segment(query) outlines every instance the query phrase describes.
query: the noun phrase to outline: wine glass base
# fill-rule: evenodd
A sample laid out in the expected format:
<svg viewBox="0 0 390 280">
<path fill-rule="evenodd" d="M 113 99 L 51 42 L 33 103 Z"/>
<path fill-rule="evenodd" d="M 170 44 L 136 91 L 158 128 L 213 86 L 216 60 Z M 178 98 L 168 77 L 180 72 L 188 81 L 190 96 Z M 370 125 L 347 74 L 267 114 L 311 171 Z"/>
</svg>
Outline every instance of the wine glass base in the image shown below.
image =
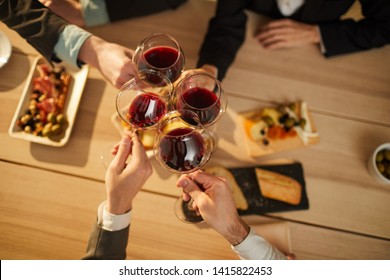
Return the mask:
<svg viewBox="0 0 390 280">
<path fill-rule="evenodd" d="M 204 222 L 204 221 L 201 215 L 196 211 L 192 209 L 190 205 L 192 201 L 184 201 L 181 197 L 176 200 L 174 207 L 174 211 L 176 215 L 181 221 L 189 223 L 199 223 Z"/>
</svg>

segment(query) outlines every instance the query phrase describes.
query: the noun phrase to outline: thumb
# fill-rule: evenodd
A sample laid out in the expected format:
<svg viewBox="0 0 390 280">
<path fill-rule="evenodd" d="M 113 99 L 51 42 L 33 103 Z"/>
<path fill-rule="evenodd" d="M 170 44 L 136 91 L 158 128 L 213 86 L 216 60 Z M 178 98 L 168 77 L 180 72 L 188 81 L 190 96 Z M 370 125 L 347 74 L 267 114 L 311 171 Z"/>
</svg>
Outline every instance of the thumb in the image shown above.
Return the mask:
<svg viewBox="0 0 390 280">
<path fill-rule="evenodd" d="M 126 162 L 131 150 L 131 142 L 129 136 L 125 135 L 124 135 L 120 141 L 118 150 L 112 162 L 113 165 L 118 171 L 122 171 L 125 166 Z"/>
<path fill-rule="evenodd" d="M 188 177 L 184 175 L 182 176 L 181 176 L 177 182 L 177 185 L 182 188 L 184 192 L 188 194 L 196 201 L 199 196 L 203 194 L 203 192 L 195 182 Z"/>
</svg>

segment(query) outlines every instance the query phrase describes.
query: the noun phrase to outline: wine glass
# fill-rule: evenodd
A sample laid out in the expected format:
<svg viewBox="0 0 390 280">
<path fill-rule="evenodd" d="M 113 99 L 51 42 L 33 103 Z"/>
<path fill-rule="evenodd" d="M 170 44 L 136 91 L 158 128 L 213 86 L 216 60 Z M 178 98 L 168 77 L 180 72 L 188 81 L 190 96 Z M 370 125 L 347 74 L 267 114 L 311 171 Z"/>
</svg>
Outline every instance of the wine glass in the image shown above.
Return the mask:
<svg viewBox="0 0 390 280">
<path fill-rule="evenodd" d="M 140 129 L 155 129 L 159 121 L 168 111 L 168 107 L 173 86 L 169 79 L 161 73 L 150 69 L 145 69 L 137 72 L 133 79 L 130 80 L 121 87 L 116 98 L 116 106 L 117 112 L 123 121 L 135 130 Z"/>
<path fill-rule="evenodd" d="M 117 95 L 116 100 L 116 110 L 120 118 L 114 118 L 113 121 L 120 130 L 129 130 L 136 131 L 140 138 L 146 148 L 151 146 L 150 139 L 156 131 L 158 122 L 169 110 L 169 103 L 171 94 L 173 90 L 173 86 L 169 79 L 159 72 L 149 69 L 138 71 L 134 77 L 122 86 Z M 114 157 L 112 151 L 114 144 L 104 149 L 100 155 L 100 159 L 104 167 L 107 168 Z M 148 152 L 148 157 L 151 155 Z"/>
<path fill-rule="evenodd" d="M 184 69 L 185 61 L 184 53 L 182 51 L 177 41 L 171 35 L 160 33 L 156 33 L 146 38 L 142 41 L 137 46 L 132 60 L 137 71 L 144 69 L 151 69 L 160 72 L 168 78 L 173 84 L 179 77 Z"/>
<path fill-rule="evenodd" d="M 157 160 L 164 168 L 171 172 L 182 174 L 193 172 L 201 168 L 207 163 L 211 156 L 214 146 L 213 139 L 209 133 L 200 122 L 198 116 L 191 111 L 185 110 L 174 110 L 166 114 L 161 120 L 158 126 L 158 131 L 154 145 L 154 153 Z M 191 206 L 193 201 L 185 202 L 180 196 L 175 205 L 175 213 L 179 219 L 189 222 L 199 222 L 203 220 Z"/>
<path fill-rule="evenodd" d="M 208 73 L 201 73 L 197 72 L 182 79 L 175 88 L 173 96 L 173 107 L 176 109 L 184 109 L 193 111 L 198 115 L 202 125 L 208 128 L 215 124 L 220 118 L 226 110 L 227 106 L 227 98 L 223 91 L 220 81 Z"/>
</svg>

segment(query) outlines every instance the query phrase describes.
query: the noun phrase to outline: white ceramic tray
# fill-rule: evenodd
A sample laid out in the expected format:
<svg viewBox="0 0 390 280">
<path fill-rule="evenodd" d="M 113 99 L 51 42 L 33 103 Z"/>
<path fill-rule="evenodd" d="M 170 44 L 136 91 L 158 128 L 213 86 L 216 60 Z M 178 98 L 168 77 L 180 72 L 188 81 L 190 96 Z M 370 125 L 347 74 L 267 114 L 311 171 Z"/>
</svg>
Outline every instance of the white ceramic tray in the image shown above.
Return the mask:
<svg viewBox="0 0 390 280">
<path fill-rule="evenodd" d="M 66 68 L 66 72 L 70 74 L 72 77 L 68 92 L 64 109 L 64 113 L 66 116 L 68 121 L 68 125 L 62 138 L 58 139 L 56 141 L 47 137 L 33 135 L 33 134 L 24 132 L 17 124 L 19 117 L 23 115 L 29 104 L 30 96 L 32 94 L 33 78 L 40 76 L 36 68 L 38 64 L 47 63 L 45 59 L 39 56 L 34 61 L 32 66 L 24 89 L 10 126 L 9 133 L 11 137 L 17 138 L 41 144 L 59 147 L 64 146 L 69 140 L 74 123 L 76 119 L 76 115 L 87 78 L 89 70 L 89 66 L 85 65 L 80 69 L 71 67 L 66 65 L 61 65 Z"/>
</svg>

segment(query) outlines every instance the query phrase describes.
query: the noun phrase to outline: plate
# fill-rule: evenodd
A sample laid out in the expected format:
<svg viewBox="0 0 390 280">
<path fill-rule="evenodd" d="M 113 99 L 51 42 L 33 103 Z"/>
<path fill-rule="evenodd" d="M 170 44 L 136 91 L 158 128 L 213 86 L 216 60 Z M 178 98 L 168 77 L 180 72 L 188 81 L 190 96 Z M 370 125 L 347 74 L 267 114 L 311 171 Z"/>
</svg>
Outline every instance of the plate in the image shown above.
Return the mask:
<svg viewBox="0 0 390 280">
<path fill-rule="evenodd" d="M 288 150 L 295 149 L 319 143 L 320 138 L 310 113 L 305 102 L 301 102 L 298 104 L 305 104 L 303 106 L 305 114 L 304 116 L 307 121 L 307 126 L 311 127 L 309 132 L 305 132 L 299 127 L 294 127 L 292 130 L 297 133 L 293 136 L 287 136 L 271 139 L 266 133 L 267 143 L 265 143 L 261 140 L 255 141 L 249 136 L 248 127 L 249 120 L 260 117 L 264 109 L 273 109 L 277 107 L 268 107 L 238 114 L 237 119 L 243 138 L 249 156 L 253 157 L 257 157 Z"/>
<path fill-rule="evenodd" d="M 89 67 L 85 64 L 81 69 L 62 64 L 57 65 L 65 67 L 67 73 L 71 74 L 71 80 L 66 98 L 66 101 L 63 113 L 66 115 L 68 123 L 67 127 L 63 135 L 57 139 L 54 140 L 48 137 L 36 136 L 30 133 L 26 133 L 18 126 L 17 121 L 24 113 L 29 106 L 30 96 L 32 93 L 33 79 L 39 76 L 37 69 L 37 65 L 43 63 L 48 63 L 43 57 L 38 56 L 33 63 L 25 86 L 10 126 L 9 131 L 9 136 L 16 138 L 45 145 L 60 147 L 65 145 L 69 140 L 76 117 L 80 101 L 88 75 Z"/>
<path fill-rule="evenodd" d="M 8 38 L 4 33 L 0 31 L 0 68 L 6 64 L 11 54 L 12 48 L 11 44 Z"/>
<path fill-rule="evenodd" d="M 241 189 L 248 203 L 249 208 L 246 210 L 238 210 L 239 214 L 241 215 L 262 214 L 288 211 L 303 210 L 309 209 L 309 202 L 307 194 L 303 168 L 302 164 L 298 162 L 296 162 L 289 164 L 265 165 L 237 168 L 227 168 L 233 175 L 237 183 Z M 298 205 L 293 205 L 280 201 L 264 197 L 261 193 L 255 171 L 255 168 L 260 168 L 287 176 L 292 178 L 299 182 L 302 187 L 301 192 L 301 199 Z"/>
</svg>

